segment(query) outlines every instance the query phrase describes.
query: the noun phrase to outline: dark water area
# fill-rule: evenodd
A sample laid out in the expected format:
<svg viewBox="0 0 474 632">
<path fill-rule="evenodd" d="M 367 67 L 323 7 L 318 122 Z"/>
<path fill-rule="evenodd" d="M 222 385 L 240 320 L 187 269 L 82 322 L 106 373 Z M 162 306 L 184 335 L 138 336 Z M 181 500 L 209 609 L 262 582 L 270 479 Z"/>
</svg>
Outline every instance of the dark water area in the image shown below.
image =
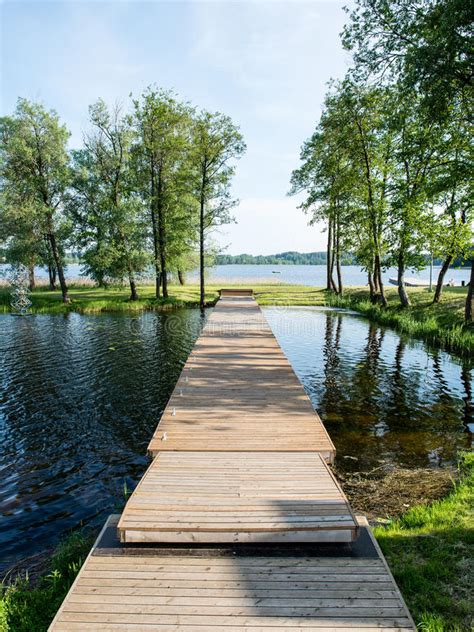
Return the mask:
<svg viewBox="0 0 474 632">
<path fill-rule="evenodd" d="M 132 490 L 147 465 L 147 445 L 202 325 L 199 310 L 188 309 L 169 313 L 145 313 L 136 317 L 117 315 L 86 316 L 77 314 L 16 316 L 4 315 L 0 316 L 0 510 L 0 568 L 55 543 L 60 535 L 81 524 L 101 524 L 106 516 L 123 505 L 125 487 Z"/>
<path fill-rule="evenodd" d="M 147 464 L 146 447 L 203 323 L 199 310 L 185 309 L 167 313 L 147 312 L 137 316 L 119 315 L 0 315 L 0 570 L 57 542 L 60 537 L 78 525 L 100 525 L 108 514 L 120 509 L 124 501 L 124 488 L 131 490 L 142 475 Z M 266 317 L 325 424 L 338 450 L 338 468 L 368 471 L 383 462 L 406 467 L 441 466 L 454 462 L 458 450 L 470 447 L 472 441 L 474 382 L 472 366 L 372 324 L 360 316 L 313 308 L 265 308 Z"/>
</svg>

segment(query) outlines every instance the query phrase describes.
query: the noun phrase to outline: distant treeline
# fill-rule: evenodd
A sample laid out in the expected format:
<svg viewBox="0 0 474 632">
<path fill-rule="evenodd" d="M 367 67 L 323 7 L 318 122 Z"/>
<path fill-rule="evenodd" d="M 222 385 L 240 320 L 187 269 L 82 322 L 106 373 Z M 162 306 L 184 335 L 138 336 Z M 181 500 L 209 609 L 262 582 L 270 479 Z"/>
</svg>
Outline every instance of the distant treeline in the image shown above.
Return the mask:
<svg viewBox="0 0 474 632">
<path fill-rule="evenodd" d="M 239 264 L 268 265 L 325 265 L 327 260 L 327 252 L 318 252 L 302 253 L 294 251 L 285 252 L 269 255 L 255 255 L 245 254 L 233 255 L 221 254 L 216 256 L 216 265 Z M 341 256 L 343 265 L 350 265 L 356 263 L 355 257 L 351 254 Z"/>
<path fill-rule="evenodd" d="M 215 261 L 216 265 L 242 264 L 263 265 L 326 265 L 327 261 L 327 252 L 318 252 L 302 253 L 294 251 L 285 252 L 269 255 L 255 255 L 245 254 L 233 255 L 223 254 L 217 255 Z M 341 256 L 341 265 L 358 265 L 357 257 L 352 253 L 343 253 Z M 459 267 L 468 264 L 459 257 L 452 262 L 452 267 Z M 435 266 L 439 266 L 443 263 L 442 259 L 437 258 L 433 260 Z M 424 258 L 427 267 L 430 262 L 430 258 L 428 254 Z"/>
</svg>

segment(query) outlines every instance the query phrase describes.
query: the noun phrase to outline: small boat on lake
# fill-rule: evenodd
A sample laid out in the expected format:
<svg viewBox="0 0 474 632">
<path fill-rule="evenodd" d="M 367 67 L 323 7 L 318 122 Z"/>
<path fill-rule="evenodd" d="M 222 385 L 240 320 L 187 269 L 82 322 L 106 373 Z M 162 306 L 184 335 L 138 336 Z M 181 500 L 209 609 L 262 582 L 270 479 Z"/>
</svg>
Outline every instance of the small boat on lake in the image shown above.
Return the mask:
<svg viewBox="0 0 474 632">
<path fill-rule="evenodd" d="M 429 287 L 430 285 L 429 280 L 425 280 L 413 278 L 414 279 L 405 279 L 405 287 Z M 456 284 L 454 278 L 444 283 L 444 286 L 450 287 L 454 287 Z M 398 286 L 398 280 L 395 278 L 389 278 L 389 283 L 393 285 Z"/>
<path fill-rule="evenodd" d="M 405 279 L 405 286 L 410 287 L 429 287 L 430 283 L 429 284 L 429 280 L 425 280 L 419 279 L 413 278 L 415 279 Z M 395 278 L 389 278 L 389 283 L 393 285 L 398 286 L 398 280 Z"/>
<path fill-rule="evenodd" d="M 405 287 L 429 287 L 431 283 L 427 280 L 421 279 L 405 279 Z M 451 279 L 442 284 L 446 287 L 455 287 L 457 282 L 453 279 Z M 394 279 L 392 278 L 387 281 L 393 285 L 398 285 L 398 279 Z M 437 283 L 434 280 L 433 283 Z"/>
</svg>

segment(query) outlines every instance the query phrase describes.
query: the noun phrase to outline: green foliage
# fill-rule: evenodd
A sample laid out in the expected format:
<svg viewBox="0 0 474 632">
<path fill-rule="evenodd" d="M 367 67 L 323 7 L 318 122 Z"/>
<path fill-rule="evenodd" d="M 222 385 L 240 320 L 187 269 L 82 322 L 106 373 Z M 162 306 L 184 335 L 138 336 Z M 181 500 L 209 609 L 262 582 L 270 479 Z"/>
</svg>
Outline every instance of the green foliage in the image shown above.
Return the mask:
<svg viewBox="0 0 474 632">
<path fill-rule="evenodd" d="M 474 619 L 474 610 L 471 593 L 473 577 L 472 557 L 474 550 L 474 454 L 466 453 L 460 457 L 460 479 L 446 498 L 426 506 L 417 506 L 410 509 L 398 520 L 385 527 L 377 527 L 374 532 L 419 629 L 429 632 L 452 632 L 471 629 Z"/>
<path fill-rule="evenodd" d="M 128 279 L 133 296 L 136 277 L 145 267 L 148 262 L 145 244 L 145 223 L 143 219 L 143 204 L 134 191 L 134 175 L 131 163 L 132 130 L 128 118 L 122 115 L 118 106 L 110 111 L 103 101 L 99 100 L 89 108 L 92 131 L 85 138 L 85 149 L 73 153 L 73 190 L 70 198 L 69 211 L 76 224 L 76 243 L 82 247 L 86 272 L 102 286 L 107 280 Z"/>
<path fill-rule="evenodd" d="M 65 245 L 70 226 L 64 213 L 64 202 L 69 179 L 67 144 L 69 133 L 54 111 L 46 111 L 41 105 L 32 103 L 24 99 L 19 99 L 13 116 L 0 118 L 0 179 L 1 191 L 0 224 L 5 253 L 10 261 L 25 264 L 32 267 L 37 263 L 48 264 L 53 261 L 59 273 L 63 296 L 63 300 L 67 301 L 67 289 L 62 270 Z"/>
<path fill-rule="evenodd" d="M 140 99 L 134 101 L 134 112 L 132 121 L 135 133 L 133 152 L 137 189 L 146 209 L 149 234 L 153 250 L 153 261 L 157 284 L 157 299 L 159 295 L 160 279 L 163 286 L 163 295 L 167 298 L 167 276 L 170 270 L 187 269 L 186 259 L 192 256 L 197 238 L 197 202 L 193 196 L 191 156 L 193 150 L 191 140 L 194 110 L 186 103 L 181 103 L 173 93 L 149 87 L 142 95 Z"/>
<path fill-rule="evenodd" d="M 233 221 L 230 210 L 238 203 L 230 196 L 230 184 L 235 171 L 234 161 L 244 153 L 246 148 L 242 135 L 229 117 L 219 113 L 212 113 L 203 110 L 193 121 L 192 136 L 192 149 L 191 160 L 193 167 L 193 185 L 195 197 L 199 204 L 199 233 L 200 285 L 200 306 L 204 307 L 205 284 L 204 273 L 206 242 L 206 238 L 210 229 Z"/>
<path fill-rule="evenodd" d="M 28 576 L 18 577 L 8 585 L 4 584 L 1 589 L 0 614 L 0 629 L 4 632 L 37 632 L 46 631 L 81 567 L 93 543 L 91 538 L 77 531 L 60 543 L 52 558 L 49 572 L 36 585 L 32 586 Z"/>
<path fill-rule="evenodd" d="M 418 89 L 433 116 L 444 117 L 452 102 L 462 103 L 467 115 L 472 106 L 472 5 L 462 0 L 356 0 L 354 11 L 350 11 L 350 23 L 344 28 L 343 41 L 346 48 L 354 52 L 355 73 L 360 76 L 374 75 L 380 80 L 390 81 L 394 78 L 400 79 L 405 87 Z"/>
<path fill-rule="evenodd" d="M 91 129 L 85 135 L 83 148 L 69 152 L 66 147 L 69 135 L 54 111 L 48 112 L 39 105 L 20 99 L 14 115 L 0 119 L 0 136 L 2 140 L 0 155 L 0 254 L 9 262 L 27 265 L 32 279 L 35 264 L 49 267 L 52 290 L 58 273 L 65 303 L 69 300 L 63 269 L 66 247 L 73 249 L 84 265 L 86 273 L 101 286 L 126 279 L 130 286 L 130 300 L 137 300 L 137 279 L 143 271 L 153 265 L 156 279 L 156 298 L 160 298 L 160 287 L 166 299 L 169 274 L 179 275 L 195 267 L 198 256 L 205 266 L 216 250 L 211 240 L 202 237 L 210 228 L 231 221 L 230 211 L 236 202 L 230 198 L 230 185 L 236 167 L 230 163 L 244 151 L 245 146 L 241 135 L 229 117 L 219 113 L 196 112 L 190 104 L 180 101 L 174 93 L 149 86 L 134 102 L 131 113 L 123 113 L 119 107 L 109 108 L 101 98 L 89 108 Z"/>
<path fill-rule="evenodd" d="M 472 205 L 472 154 L 468 121 L 472 110 L 472 64 L 470 57 L 472 26 L 472 10 L 458 0 L 357 0 L 343 35 L 344 46 L 353 52 L 355 64 L 342 83 L 332 85 L 320 120 L 312 137 L 304 143 L 301 155 L 302 165 L 293 172 L 291 193 L 305 191 L 307 196 L 301 208 L 311 214 L 311 221 L 325 221 L 328 225 L 328 288 L 342 294 L 342 283 L 334 284 L 332 274 L 341 239 L 345 250 L 354 252 L 367 270 L 372 302 L 387 305 L 381 274 L 382 267 L 397 265 L 400 303 L 405 307 L 410 306 L 404 279 L 405 269 L 422 267 L 427 253 L 443 258 L 443 264 L 434 301 L 439 300 L 446 270 L 455 258 L 468 258 L 473 238 Z M 472 296 L 466 299 L 466 321 L 472 321 Z"/>
</svg>

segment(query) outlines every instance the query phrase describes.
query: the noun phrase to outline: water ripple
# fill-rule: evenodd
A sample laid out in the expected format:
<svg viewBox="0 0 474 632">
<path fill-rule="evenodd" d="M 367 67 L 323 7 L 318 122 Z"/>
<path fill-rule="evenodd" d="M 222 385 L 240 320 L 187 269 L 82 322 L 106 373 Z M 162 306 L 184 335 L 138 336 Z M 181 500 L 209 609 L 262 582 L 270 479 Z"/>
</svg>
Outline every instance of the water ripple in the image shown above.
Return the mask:
<svg viewBox="0 0 474 632">
<path fill-rule="evenodd" d="M 1 566 L 6 567 L 19 557 L 28 555 L 55 542 L 62 533 L 80 524 L 100 522 L 123 500 L 123 486 L 133 487 L 146 466 L 146 446 L 202 324 L 199 310 L 180 310 L 172 314 L 148 313 L 132 318 L 119 315 L 87 316 L 75 314 L 64 316 L 35 315 L 22 318 L 6 315 L 0 316 L 0 473 L 0 532 Z M 179 325 L 175 331 L 166 331 L 166 320 L 172 316 Z"/>
</svg>

